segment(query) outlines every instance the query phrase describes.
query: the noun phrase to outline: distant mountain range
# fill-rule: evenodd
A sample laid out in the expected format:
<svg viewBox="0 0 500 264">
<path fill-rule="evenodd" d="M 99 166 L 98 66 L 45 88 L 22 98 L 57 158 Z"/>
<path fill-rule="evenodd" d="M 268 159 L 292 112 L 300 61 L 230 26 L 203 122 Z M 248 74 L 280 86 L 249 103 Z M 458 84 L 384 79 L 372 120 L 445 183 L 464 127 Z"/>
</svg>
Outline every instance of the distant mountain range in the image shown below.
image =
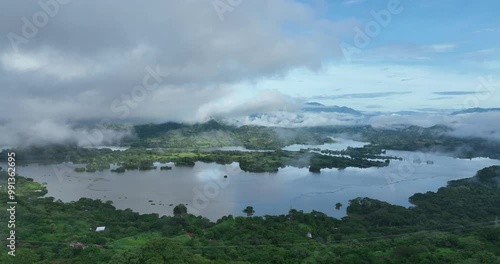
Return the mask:
<svg viewBox="0 0 500 264">
<path fill-rule="evenodd" d="M 393 115 L 404 115 L 409 116 L 428 113 L 425 111 L 409 111 L 387 112 L 365 112 L 359 111 L 349 107 L 343 106 L 327 106 L 317 102 L 307 102 L 301 111 L 308 112 L 329 112 L 342 113 L 349 114 L 357 116 L 372 116 L 392 114 Z M 500 108 L 469 108 L 462 110 L 456 111 L 451 113 L 451 115 L 467 114 L 476 113 L 496 112 L 500 112 Z"/>
<path fill-rule="evenodd" d="M 373 112 L 367 112 L 359 111 L 355 109 L 349 107 L 343 106 L 327 106 L 317 102 L 307 102 L 301 111 L 308 112 L 330 112 L 350 114 L 356 116 L 374 116 L 391 114 L 394 115 L 404 115 L 408 116 L 421 114 L 426 112 L 416 111 L 409 111 L 387 112 L 383 112 L 379 111 Z"/>
<path fill-rule="evenodd" d="M 495 112 L 500 111 L 500 108 L 471 108 L 467 109 L 458 111 L 452 113 L 452 115 L 466 114 L 473 113 L 478 113 Z"/>
<path fill-rule="evenodd" d="M 315 102 L 309 102 L 304 104 L 306 105 L 302 110 L 302 111 L 307 112 L 329 112 L 342 113 L 349 114 L 357 116 L 361 116 L 363 115 L 361 112 L 351 108 L 343 106 L 326 106 L 322 104 Z"/>
</svg>

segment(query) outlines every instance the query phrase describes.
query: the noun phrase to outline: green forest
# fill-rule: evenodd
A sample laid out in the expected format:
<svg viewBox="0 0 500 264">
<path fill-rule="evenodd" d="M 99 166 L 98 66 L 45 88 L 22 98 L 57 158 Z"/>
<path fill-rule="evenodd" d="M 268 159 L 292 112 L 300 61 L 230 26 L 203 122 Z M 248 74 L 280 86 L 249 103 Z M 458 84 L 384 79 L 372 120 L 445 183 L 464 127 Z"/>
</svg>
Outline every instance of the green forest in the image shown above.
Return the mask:
<svg viewBox="0 0 500 264">
<path fill-rule="evenodd" d="M 195 124 L 182 124 L 170 122 L 170 123 L 159 124 L 139 125 L 133 127 L 136 137 L 131 137 L 123 143 L 134 147 L 163 148 L 186 148 L 191 149 L 230 146 L 243 146 L 248 149 L 269 150 L 279 149 L 285 146 L 295 144 L 320 144 L 333 142 L 333 140 L 324 134 L 320 133 L 312 133 L 308 130 L 300 129 L 257 126 L 243 126 L 239 127 L 224 124 L 212 120 L 205 123 Z"/>
<path fill-rule="evenodd" d="M 337 219 L 318 211 L 304 212 L 291 209 L 287 215 L 252 216 L 253 211 L 258 212 L 259 207 L 240 208 L 248 213 L 247 217 L 225 216 L 214 222 L 200 216 L 191 215 L 182 204 L 173 209 L 174 216 L 160 216 L 156 214 L 139 214 L 129 210 L 117 210 L 111 202 L 82 198 L 76 202 L 65 203 L 50 197 L 44 197 L 47 191 L 44 185 L 22 176 L 16 176 L 17 209 L 16 214 L 17 251 L 15 257 L 7 255 L 7 248 L 0 256 L 0 263 L 195 263 L 441 263 L 500 263 L 500 165 L 481 169 L 473 178 L 452 181 L 436 192 L 418 193 L 409 198 L 413 207 L 407 208 L 364 197 L 354 198 L 347 206 L 347 216 Z M 0 199 L 4 205 L 7 201 L 7 189 L 4 184 L 1 188 Z M 6 171 L 0 171 L 1 182 L 6 182 L 8 177 Z M 3 237 L 7 237 L 7 225 L 2 225 L 0 229 Z M 8 219 L 8 211 L 2 210 L 0 214 L 2 219 Z M 99 226 L 106 226 L 103 232 L 94 231 Z M 332 201 L 332 208 L 341 206 Z"/>
</svg>

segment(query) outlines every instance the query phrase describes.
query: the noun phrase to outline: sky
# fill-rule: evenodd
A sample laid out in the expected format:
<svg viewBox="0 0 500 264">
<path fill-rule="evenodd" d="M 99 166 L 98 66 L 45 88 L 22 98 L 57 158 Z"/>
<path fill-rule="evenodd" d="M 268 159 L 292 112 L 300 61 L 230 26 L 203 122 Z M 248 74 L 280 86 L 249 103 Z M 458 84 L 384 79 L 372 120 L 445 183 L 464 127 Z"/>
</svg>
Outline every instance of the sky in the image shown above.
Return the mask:
<svg viewBox="0 0 500 264">
<path fill-rule="evenodd" d="M 0 6 L 0 84 L 0 144 L 28 138 L 52 140 L 70 137 L 75 131 L 74 124 L 88 123 L 125 122 L 141 123 L 174 121 L 185 122 L 201 122 L 213 117 L 231 118 L 261 112 L 284 111 L 295 112 L 305 102 L 318 102 L 329 105 L 348 106 L 362 111 L 457 110 L 474 107 L 500 107 L 500 19 L 497 14 L 500 2 L 491 0 L 477 2 L 461 0 L 382 0 L 378 1 L 358 0 L 253 0 L 117 1 L 40 0 L 36 1 L 1 1 Z"/>
<path fill-rule="evenodd" d="M 395 111 L 431 108 L 442 109 L 457 109 L 473 107 L 495 107 L 500 105 L 500 93 L 497 88 L 486 88 L 482 79 L 492 79 L 493 86 L 499 86 L 498 75 L 500 67 L 500 19 L 496 12 L 500 6 L 499 1 L 481 1 L 480 4 L 469 1 L 429 1 L 423 0 L 379 1 L 348 0 L 344 1 L 324 1 L 321 16 L 337 23 L 337 46 L 332 48 L 351 47 L 355 50 L 342 56 L 329 59 L 324 68 L 317 73 L 302 69 L 293 71 L 284 79 L 264 81 L 253 87 L 275 88 L 289 95 L 308 98 L 312 97 L 323 103 L 349 106 L 362 110 L 377 108 Z M 373 14 L 387 14 L 391 2 L 398 3 L 399 8 L 387 18 L 379 20 Z M 364 33 L 368 36 L 368 45 L 356 46 L 356 38 Z M 480 94 L 481 99 L 476 102 L 475 93 Z M 370 36 L 367 32 L 375 32 Z M 373 22 L 379 26 L 373 26 Z M 355 95 L 350 97 L 344 95 Z"/>
</svg>

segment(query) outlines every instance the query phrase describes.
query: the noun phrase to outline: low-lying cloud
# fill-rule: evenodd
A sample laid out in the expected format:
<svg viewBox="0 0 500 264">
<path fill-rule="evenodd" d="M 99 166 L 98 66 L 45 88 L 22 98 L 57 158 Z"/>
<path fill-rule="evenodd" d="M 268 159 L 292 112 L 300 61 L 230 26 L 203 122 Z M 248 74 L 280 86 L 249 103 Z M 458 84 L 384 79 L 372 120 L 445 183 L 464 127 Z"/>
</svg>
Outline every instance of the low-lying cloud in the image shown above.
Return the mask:
<svg viewBox="0 0 500 264">
<path fill-rule="evenodd" d="M 36 145 L 55 144 L 65 143 L 70 144 L 77 144 L 78 146 L 101 145 L 112 145 L 117 144 L 125 137 L 129 137 L 133 136 L 133 128 L 114 129 L 95 127 L 94 128 L 74 127 L 67 124 L 54 122 L 50 120 L 41 120 L 34 123 L 16 123 L 8 122 L 0 125 L 0 129 L 3 133 L 0 136 L 0 147 L 11 147 Z M 18 124 L 22 124 L 21 128 Z"/>
<path fill-rule="evenodd" d="M 229 124 L 240 125 L 257 125 L 266 126 L 289 127 L 333 126 L 340 125 L 344 126 L 361 125 L 370 125 L 375 128 L 394 129 L 409 126 L 417 126 L 427 128 L 439 125 L 443 125 L 451 128 L 449 135 L 459 137 L 471 137 L 482 138 L 490 140 L 500 141 L 500 111 L 496 112 L 474 113 L 458 115 L 451 115 L 447 113 L 415 113 L 410 115 L 389 113 L 380 113 L 376 115 L 366 116 L 360 116 L 343 113 L 319 112 L 289 112 L 279 111 L 277 112 L 267 113 L 254 116 L 244 116 L 228 120 Z"/>
<path fill-rule="evenodd" d="M 392 114 L 376 116 L 369 119 L 366 123 L 376 127 L 387 128 L 396 127 L 402 125 L 413 125 L 423 127 L 430 127 L 438 125 L 443 125 L 453 129 L 447 134 L 458 137 L 474 137 L 487 139 L 491 140 L 500 141 L 500 123 L 497 121 L 500 120 L 500 111 L 496 112 L 474 113 L 457 115 L 430 113 L 423 113 L 409 116 Z"/>
<path fill-rule="evenodd" d="M 480 92 L 470 91 L 446 91 L 444 92 L 433 92 L 434 94 L 439 95 L 467 95 L 476 94 Z"/>
</svg>

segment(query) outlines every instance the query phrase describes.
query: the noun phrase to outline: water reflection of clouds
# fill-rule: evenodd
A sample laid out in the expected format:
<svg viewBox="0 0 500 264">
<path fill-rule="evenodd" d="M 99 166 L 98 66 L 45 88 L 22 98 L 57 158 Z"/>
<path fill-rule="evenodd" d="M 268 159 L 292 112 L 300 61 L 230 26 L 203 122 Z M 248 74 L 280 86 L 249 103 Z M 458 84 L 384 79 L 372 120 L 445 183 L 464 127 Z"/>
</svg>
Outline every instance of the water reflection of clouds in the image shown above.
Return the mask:
<svg viewBox="0 0 500 264">
<path fill-rule="evenodd" d="M 314 148 L 318 148 L 322 150 L 327 150 L 338 151 L 347 149 L 347 147 L 361 147 L 370 143 L 357 141 L 341 138 L 335 138 L 331 137 L 331 138 L 336 141 L 333 143 L 329 143 L 321 145 L 296 144 L 284 147 L 283 150 L 294 151 L 298 151 L 301 149 Z"/>
</svg>

